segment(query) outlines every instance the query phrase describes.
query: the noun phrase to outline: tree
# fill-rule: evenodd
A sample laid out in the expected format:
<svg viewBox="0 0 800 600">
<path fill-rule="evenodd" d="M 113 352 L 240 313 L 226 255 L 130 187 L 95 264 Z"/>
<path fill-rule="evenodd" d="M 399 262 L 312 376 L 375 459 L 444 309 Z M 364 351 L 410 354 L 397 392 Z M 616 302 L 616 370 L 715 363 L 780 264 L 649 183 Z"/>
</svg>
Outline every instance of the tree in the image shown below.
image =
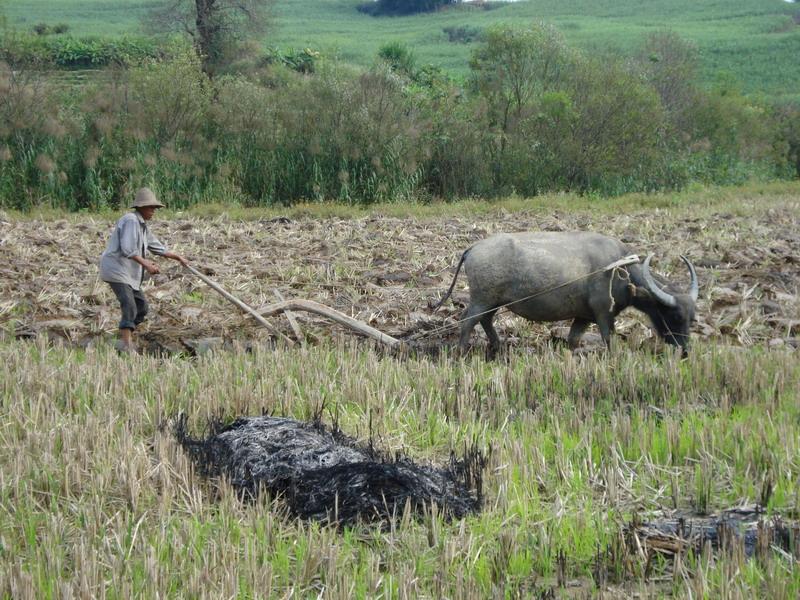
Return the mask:
<svg viewBox="0 0 800 600">
<path fill-rule="evenodd" d="M 164 4 L 152 11 L 149 19 L 157 31 L 178 31 L 189 35 L 199 56 L 203 59 L 203 71 L 212 76 L 220 66 L 235 56 L 236 50 L 248 36 L 264 32 L 268 23 L 269 10 L 273 0 L 167 0 Z"/>
<path fill-rule="evenodd" d="M 645 39 L 637 57 L 637 62 L 644 78 L 658 93 L 671 121 L 679 131 L 685 131 L 689 126 L 687 119 L 698 95 L 697 78 L 698 55 L 696 47 L 689 42 L 682 40 L 675 32 L 663 31 L 652 34 Z"/>
<path fill-rule="evenodd" d="M 561 35 L 552 27 L 542 24 L 535 24 L 526 28 L 503 26 L 492 27 L 486 32 L 485 42 L 474 51 L 470 64 L 472 71 L 472 85 L 488 101 L 491 121 L 505 134 L 514 120 L 521 117 L 525 109 L 534 99 L 555 88 L 563 79 L 573 59 Z"/>
<path fill-rule="evenodd" d="M 520 141 L 527 145 L 524 124 L 530 119 L 543 95 L 558 90 L 563 83 L 574 60 L 573 52 L 566 46 L 562 36 L 552 27 L 539 23 L 523 28 L 501 25 L 488 28 L 483 43 L 474 50 L 470 64 L 472 85 L 486 104 L 488 122 L 491 133 L 495 136 L 497 150 L 493 158 L 495 186 L 501 187 L 509 183 L 508 172 L 517 169 L 511 166 L 515 143 Z"/>
</svg>

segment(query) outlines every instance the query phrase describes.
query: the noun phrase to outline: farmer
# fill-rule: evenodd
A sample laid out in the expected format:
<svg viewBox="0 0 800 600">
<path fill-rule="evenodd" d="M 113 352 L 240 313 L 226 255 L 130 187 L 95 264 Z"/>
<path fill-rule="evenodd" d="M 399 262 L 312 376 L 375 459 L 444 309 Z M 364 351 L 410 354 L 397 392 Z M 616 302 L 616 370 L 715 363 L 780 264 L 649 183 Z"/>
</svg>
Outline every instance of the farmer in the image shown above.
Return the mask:
<svg viewBox="0 0 800 600">
<path fill-rule="evenodd" d="M 167 251 L 166 247 L 148 230 L 147 223 L 153 216 L 157 208 L 164 207 L 149 188 L 144 187 L 137 191 L 132 207 L 135 211 L 125 214 L 117 223 L 100 260 L 100 278 L 110 285 L 120 303 L 122 317 L 119 324 L 120 338 L 116 345 L 119 351 L 132 353 L 136 351 L 132 336 L 136 326 L 143 322 L 148 311 L 148 305 L 141 289 L 145 270 L 151 275 L 159 274 L 160 270 L 157 264 L 146 259 L 148 252 L 176 260 L 186 267 L 189 263 L 183 256 Z"/>
</svg>

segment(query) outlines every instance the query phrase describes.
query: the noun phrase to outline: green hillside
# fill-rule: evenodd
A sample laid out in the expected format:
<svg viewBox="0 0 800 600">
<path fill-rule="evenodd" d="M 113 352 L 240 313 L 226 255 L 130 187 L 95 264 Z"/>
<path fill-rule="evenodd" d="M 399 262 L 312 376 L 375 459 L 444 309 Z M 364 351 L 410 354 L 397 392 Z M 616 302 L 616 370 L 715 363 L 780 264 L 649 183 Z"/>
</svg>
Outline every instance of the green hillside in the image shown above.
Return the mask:
<svg viewBox="0 0 800 600">
<path fill-rule="evenodd" d="M 703 73 L 710 81 L 721 72 L 729 72 L 741 81 L 746 91 L 772 95 L 797 94 L 800 77 L 800 64 L 796 59 L 800 45 L 800 7 L 780 0 L 713 0 L 700 3 L 688 0 L 657 1 L 653 0 L 527 0 L 487 10 L 466 5 L 425 16 L 377 18 L 362 14 L 355 10 L 360 0 L 309 0 L 288 2 L 277 0 L 274 10 L 275 25 L 264 44 L 285 47 L 311 47 L 359 64 L 371 63 L 379 47 L 389 41 L 402 41 L 412 46 L 419 61 L 438 64 L 455 73 L 466 73 L 470 44 L 450 42 L 443 28 L 465 26 L 482 28 L 497 22 L 510 23 L 543 20 L 553 24 L 563 31 L 570 42 L 585 48 L 632 48 L 645 34 L 662 29 L 671 29 L 698 45 L 703 61 Z M 10 26 L 29 29 L 36 23 L 67 23 L 73 33 L 112 35 L 141 30 L 141 18 L 153 4 L 152 0 L 128 2 L 101 0 L 16 0 L 5 5 Z"/>
</svg>

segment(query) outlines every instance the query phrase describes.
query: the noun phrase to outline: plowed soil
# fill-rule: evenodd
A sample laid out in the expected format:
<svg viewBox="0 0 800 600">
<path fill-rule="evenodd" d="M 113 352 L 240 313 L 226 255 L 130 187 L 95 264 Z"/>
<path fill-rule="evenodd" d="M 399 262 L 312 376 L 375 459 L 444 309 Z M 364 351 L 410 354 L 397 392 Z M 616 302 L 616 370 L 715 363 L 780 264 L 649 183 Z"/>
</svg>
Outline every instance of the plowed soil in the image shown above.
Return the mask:
<svg viewBox="0 0 800 600">
<path fill-rule="evenodd" d="M 641 256 L 655 252 L 654 268 L 676 282 L 688 285 L 688 273 L 678 257 L 685 253 L 696 265 L 700 281 L 698 317 L 693 330 L 696 338 L 721 340 L 733 344 L 795 349 L 800 335 L 800 232 L 798 203 L 785 199 L 778 202 L 751 200 L 734 210 L 651 209 L 622 214 L 495 210 L 487 215 L 427 217 L 393 217 L 373 214 L 359 218 L 312 217 L 306 216 L 242 220 L 156 215 L 150 227 L 171 249 L 187 256 L 195 266 L 249 305 L 257 307 L 277 302 L 276 290 L 285 297 L 315 300 L 363 321 L 391 335 L 411 339 L 429 347 L 454 345 L 457 337 L 457 321 L 468 295 L 463 272 L 452 301 L 433 314 L 427 307 L 446 291 L 461 253 L 473 242 L 500 231 L 591 229 L 621 238 Z M 117 303 L 109 287 L 98 278 L 97 262 L 115 222 L 110 218 L 20 219 L 0 213 L 0 336 L 24 339 L 47 335 L 53 341 L 85 346 L 112 339 L 119 319 Z M 152 313 L 138 333 L 142 346 L 151 351 L 192 353 L 237 344 L 249 345 L 269 342 L 271 334 L 173 261 L 158 258 L 163 272 L 144 284 Z M 564 334 L 567 323 L 532 324 L 505 312 L 495 322 L 508 343 L 534 348 Z M 644 318 L 631 309 L 619 318 L 618 330 L 626 345 L 652 344 L 651 333 Z M 306 342 L 327 338 L 353 335 L 318 316 L 297 314 Z M 272 324 L 289 336 L 293 335 L 286 317 L 271 317 Z M 589 333 L 586 346 L 591 347 L 598 336 Z M 483 334 L 477 328 L 474 340 L 481 345 Z"/>
</svg>

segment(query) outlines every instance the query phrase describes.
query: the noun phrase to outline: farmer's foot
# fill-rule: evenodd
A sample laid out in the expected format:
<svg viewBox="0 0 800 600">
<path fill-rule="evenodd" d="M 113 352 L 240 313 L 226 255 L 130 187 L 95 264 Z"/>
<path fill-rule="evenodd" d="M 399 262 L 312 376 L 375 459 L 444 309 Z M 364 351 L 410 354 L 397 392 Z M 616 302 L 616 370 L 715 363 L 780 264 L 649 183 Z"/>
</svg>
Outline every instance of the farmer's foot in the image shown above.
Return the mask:
<svg viewBox="0 0 800 600">
<path fill-rule="evenodd" d="M 132 341 L 118 340 L 115 345 L 115 348 L 119 354 L 136 354 L 137 350 L 135 345 Z"/>
<path fill-rule="evenodd" d="M 119 334 L 120 336 L 116 346 L 117 351 L 121 354 L 127 353 L 132 354 L 136 354 L 136 345 L 133 343 L 132 330 L 128 329 L 120 329 Z"/>
</svg>

